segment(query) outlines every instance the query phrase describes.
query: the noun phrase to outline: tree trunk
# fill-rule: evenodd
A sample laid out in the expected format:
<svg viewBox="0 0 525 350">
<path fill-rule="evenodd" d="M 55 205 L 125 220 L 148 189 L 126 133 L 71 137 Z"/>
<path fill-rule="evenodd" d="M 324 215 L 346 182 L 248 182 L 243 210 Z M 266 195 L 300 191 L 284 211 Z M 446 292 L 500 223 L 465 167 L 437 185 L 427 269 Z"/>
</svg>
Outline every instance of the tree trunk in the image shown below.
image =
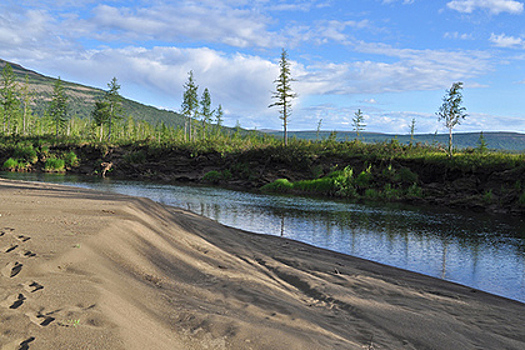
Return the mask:
<svg viewBox="0 0 525 350">
<path fill-rule="evenodd" d="M 449 157 L 452 158 L 452 143 L 453 139 L 452 132 L 452 128 L 449 128 L 449 145 L 448 149 Z"/>
</svg>

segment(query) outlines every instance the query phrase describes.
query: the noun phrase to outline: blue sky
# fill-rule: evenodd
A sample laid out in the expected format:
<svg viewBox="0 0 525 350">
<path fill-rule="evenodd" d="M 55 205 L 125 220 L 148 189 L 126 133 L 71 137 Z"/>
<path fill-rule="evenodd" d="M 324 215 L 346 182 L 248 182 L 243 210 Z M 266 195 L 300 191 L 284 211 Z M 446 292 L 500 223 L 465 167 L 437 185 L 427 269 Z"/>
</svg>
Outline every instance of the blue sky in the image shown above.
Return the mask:
<svg viewBox="0 0 525 350">
<path fill-rule="evenodd" d="M 358 108 L 365 114 L 366 131 L 407 134 L 412 119 L 416 120 L 416 133 L 446 132 L 435 116 L 446 90 L 455 82 L 464 81 L 464 104 L 470 116 L 454 131 L 510 131 L 525 132 L 525 4 L 519 0 L 266 0 L 145 1 L 45 0 L 24 1 L 2 0 L 0 7 L 0 58 L 17 63 L 47 75 L 102 88 L 115 76 L 120 81 L 122 95 L 146 104 L 177 111 L 181 108 L 182 87 L 192 69 L 201 93 L 206 87 L 210 90 L 214 106 L 221 104 L 226 112 L 225 124 L 233 126 L 238 122 L 245 128 L 281 129 L 278 110 L 269 108 L 281 50 L 287 48 L 295 81 L 292 87 L 298 94 L 289 124 L 291 130 L 315 129 L 320 122 L 323 130 L 352 130 L 352 118 Z"/>
</svg>

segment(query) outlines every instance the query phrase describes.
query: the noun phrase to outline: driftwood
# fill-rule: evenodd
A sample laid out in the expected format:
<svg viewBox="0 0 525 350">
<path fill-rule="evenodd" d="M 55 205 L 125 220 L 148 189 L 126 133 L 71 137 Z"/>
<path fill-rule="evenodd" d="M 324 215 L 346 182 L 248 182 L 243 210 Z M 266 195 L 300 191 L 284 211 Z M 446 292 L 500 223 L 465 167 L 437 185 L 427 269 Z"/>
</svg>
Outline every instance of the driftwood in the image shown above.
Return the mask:
<svg viewBox="0 0 525 350">
<path fill-rule="evenodd" d="M 113 165 L 113 163 L 111 162 L 103 162 L 102 164 L 101 162 L 102 172 L 102 177 L 105 178 L 105 176 L 106 172 L 110 170 Z"/>
</svg>

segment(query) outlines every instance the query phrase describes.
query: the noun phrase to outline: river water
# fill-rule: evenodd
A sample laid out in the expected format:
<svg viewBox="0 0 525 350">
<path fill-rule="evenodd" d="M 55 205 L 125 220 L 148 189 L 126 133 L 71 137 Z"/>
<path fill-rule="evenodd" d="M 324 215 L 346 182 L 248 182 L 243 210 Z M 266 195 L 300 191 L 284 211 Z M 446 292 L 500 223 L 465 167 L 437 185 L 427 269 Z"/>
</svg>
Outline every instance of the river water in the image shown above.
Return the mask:
<svg viewBox="0 0 525 350">
<path fill-rule="evenodd" d="M 213 219 L 225 225 L 259 233 L 281 236 L 347 254 L 448 280 L 516 300 L 525 302 L 525 223 L 523 219 L 458 211 L 449 209 L 421 208 L 398 205 L 368 205 L 298 197 L 266 195 L 208 187 L 160 184 L 148 182 L 128 181 L 72 176 L 66 175 L 1 173 L 2 178 L 36 181 L 43 181 L 149 198 L 161 203 L 182 208 Z"/>
</svg>

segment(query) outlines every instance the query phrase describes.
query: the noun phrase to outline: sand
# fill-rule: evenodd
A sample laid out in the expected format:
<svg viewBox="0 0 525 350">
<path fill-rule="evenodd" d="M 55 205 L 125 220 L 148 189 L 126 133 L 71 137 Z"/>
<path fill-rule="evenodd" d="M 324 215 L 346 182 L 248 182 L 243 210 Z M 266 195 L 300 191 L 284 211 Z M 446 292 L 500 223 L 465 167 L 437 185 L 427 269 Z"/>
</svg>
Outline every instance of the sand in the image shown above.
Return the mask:
<svg viewBox="0 0 525 350">
<path fill-rule="evenodd" d="M 254 234 L 226 227 L 213 221 L 179 209 L 160 205 L 150 200 L 51 185 L 0 180 L 0 349 L 286 349 L 525 349 L 525 304 L 433 278 L 325 250 L 277 237 Z"/>
</svg>

